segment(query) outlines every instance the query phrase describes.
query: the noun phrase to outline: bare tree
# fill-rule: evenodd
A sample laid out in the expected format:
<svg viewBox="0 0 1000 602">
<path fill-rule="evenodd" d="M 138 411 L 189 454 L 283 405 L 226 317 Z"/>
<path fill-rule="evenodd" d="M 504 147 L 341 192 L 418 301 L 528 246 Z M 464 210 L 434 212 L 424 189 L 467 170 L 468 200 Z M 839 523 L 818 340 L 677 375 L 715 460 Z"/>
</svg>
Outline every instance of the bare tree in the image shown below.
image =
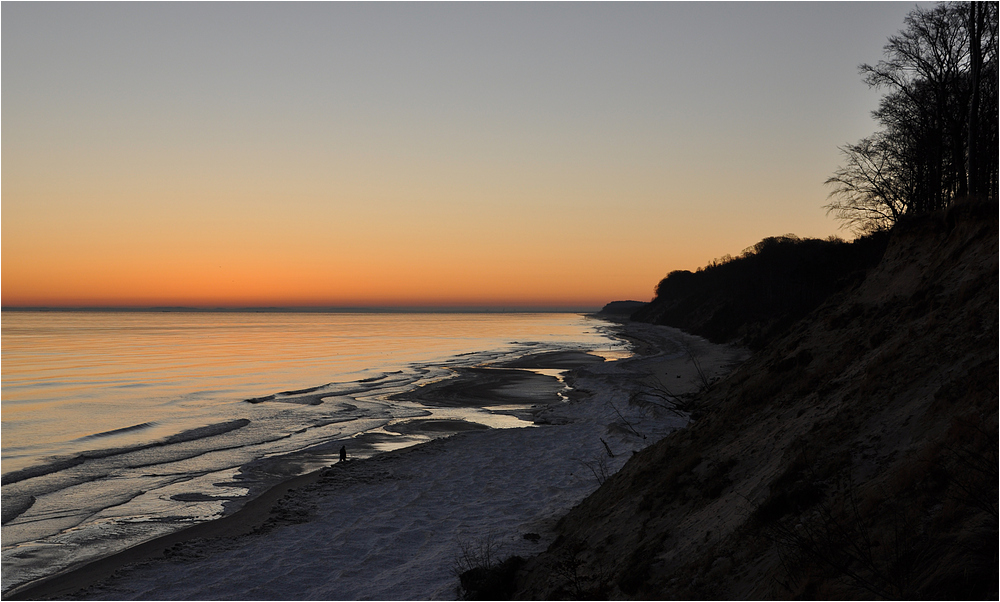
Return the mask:
<svg viewBox="0 0 1000 602">
<path fill-rule="evenodd" d="M 905 18 L 905 28 L 890 39 L 884 48 L 885 58 L 874 65 L 860 65 L 864 83 L 887 92 L 873 116 L 883 129 L 871 136 L 841 149 L 846 161 L 826 183 L 833 186 L 828 210 L 855 230 L 870 231 L 893 225 L 904 214 L 930 212 L 947 206 L 958 198 L 973 195 L 996 200 L 997 165 L 996 153 L 983 150 L 996 148 L 997 128 L 997 5 L 993 3 L 945 3 L 930 9 L 917 8 Z"/>
<path fill-rule="evenodd" d="M 835 199 L 826 207 L 839 219 L 854 230 L 865 233 L 891 227 L 908 209 L 908 200 L 912 195 L 912 184 L 908 181 L 907 174 L 901 172 L 898 154 L 892 147 L 892 140 L 878 133 L 853 145 L 846 145 L 840 149 L 846 161 L 825 183 L 834 186 L 831 196 Z"/>
</svg>

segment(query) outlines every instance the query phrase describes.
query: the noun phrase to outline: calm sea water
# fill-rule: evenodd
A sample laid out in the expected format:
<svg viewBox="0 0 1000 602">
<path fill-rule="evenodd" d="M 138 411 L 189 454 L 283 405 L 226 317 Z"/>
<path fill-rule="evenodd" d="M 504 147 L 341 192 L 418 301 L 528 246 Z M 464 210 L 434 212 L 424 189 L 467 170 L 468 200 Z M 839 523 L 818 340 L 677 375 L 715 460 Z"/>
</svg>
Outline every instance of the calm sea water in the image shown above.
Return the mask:
<svg viewBox="0 0 1000 602">
<path fill-rule="evenodd" d="M 326 463 L 341 443 L 367 437 L 376 444 L 358 449 L 360 456 L 419 442 L 422 437 L 398 435 L 383 428 L 395 421 L 421 417 L 466 420 L 501 428 L 528 425 L 511 416 L 472 408 L 427 408 L 415 403 L 389 401 L 388 396 L 452 374 L 449 368 L 487 363 L 545 350 L 586 349 L 611 358 L 627 354 L 623 343 L 611 336 L 606 322 L 576 314 L 352 313 L 4 312 L 2 316 L 2 417 L 3 591 L 57 570 L 193 523 L 214 518 L 253 489 L 239 469 L 260 460 L 310 451 L 313 462 Z M 284 403 L 297 398 L 279 393 L 321 387 L 323 404 Z M 294 465 L 299 472 L 316 467 L 305 460 Z M 268 402 L 252 404 L 245 400 L 277 395 Z"/>
</svg>

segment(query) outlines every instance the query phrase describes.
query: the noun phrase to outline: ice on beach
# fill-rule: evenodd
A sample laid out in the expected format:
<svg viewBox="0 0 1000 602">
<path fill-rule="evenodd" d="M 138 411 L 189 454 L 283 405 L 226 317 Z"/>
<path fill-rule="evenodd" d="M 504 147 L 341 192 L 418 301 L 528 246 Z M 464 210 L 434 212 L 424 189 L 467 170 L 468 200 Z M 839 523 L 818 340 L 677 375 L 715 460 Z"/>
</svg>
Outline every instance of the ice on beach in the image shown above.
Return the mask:
<svg viewBox="0 0 1000 602">
<path fill-rule="evenodd" d="M 454 599 L 458 598 L 457 559 L 462 547 L 492 539 L 502 546 L 498 554 L 530 556 L 544 550 L 551 541 L 551 528 L 555 521 L 599 486 L 600 472 L 616 472 L 634 452 L 685 424 L 685 417 L 653 408 L 639 408 L 628 403 L 637 372 L 610 363 L 589 368 L 589 376 L 579 378 L 575 384 L 594 393 L 590 398 L 551 407 L 545 419 L 552 424 L 530 428 L 468 431 L 419 446 L 333 467 L 325 478 L 282 499 L 279 515 L 290 519 L 265 532 L 229 540 L 191 542 L 175 550 L 170 559 L 126 569 L 118 577 L 87 592 L 94 599 Z M 543 535 L 538 542 L 523 538 L 528 532 Z M 614 428 L 626 416 L 632 429 Z M 684 363 L 686 359 L 675 357 L 669 361 Z M 722 358 L 716 368 L 732 358 Z M 609 457 L 605 441 L 615 456 Z"/>
</svg>

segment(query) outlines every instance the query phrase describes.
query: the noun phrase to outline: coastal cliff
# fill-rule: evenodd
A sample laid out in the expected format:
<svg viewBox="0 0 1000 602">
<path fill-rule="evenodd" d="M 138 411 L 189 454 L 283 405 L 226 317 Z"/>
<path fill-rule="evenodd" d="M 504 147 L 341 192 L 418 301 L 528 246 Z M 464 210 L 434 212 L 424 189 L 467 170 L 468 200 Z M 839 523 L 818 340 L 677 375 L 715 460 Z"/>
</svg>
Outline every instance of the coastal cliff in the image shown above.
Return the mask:
<svg viewBox="0 0 1000 602">
<path fill-rule="evenodd" d="M 996 205 L 958 204 L 949 211 L 899 223 L 890 234 L 884 253 L 868 272 L 845 276 L 840 285 L 800 321 L 786 324 L 762 341 L 757 352 L 726 378 L 713 384 L 693 401 L 697 421 L 640 452 L 559 522 L 555 542 L 518 572 L 515 597 L 523 599 L 963 598 L 997 598 L 998 227 Z"/>
</svg>

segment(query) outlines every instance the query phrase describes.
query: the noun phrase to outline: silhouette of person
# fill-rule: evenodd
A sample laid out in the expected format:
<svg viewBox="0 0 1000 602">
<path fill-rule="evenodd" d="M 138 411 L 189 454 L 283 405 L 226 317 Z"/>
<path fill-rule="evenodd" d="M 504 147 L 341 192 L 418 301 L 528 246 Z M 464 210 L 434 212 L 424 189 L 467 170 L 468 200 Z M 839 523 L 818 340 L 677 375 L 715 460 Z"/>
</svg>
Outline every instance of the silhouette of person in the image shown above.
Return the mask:
<svg viewBox="0 0 1000 602">
<path fill-rule="evenodd" d="M 347 458 L 347 454 L 346 445 L 340 448 L 340 462 L 344 462 Z"/>
</svg>

